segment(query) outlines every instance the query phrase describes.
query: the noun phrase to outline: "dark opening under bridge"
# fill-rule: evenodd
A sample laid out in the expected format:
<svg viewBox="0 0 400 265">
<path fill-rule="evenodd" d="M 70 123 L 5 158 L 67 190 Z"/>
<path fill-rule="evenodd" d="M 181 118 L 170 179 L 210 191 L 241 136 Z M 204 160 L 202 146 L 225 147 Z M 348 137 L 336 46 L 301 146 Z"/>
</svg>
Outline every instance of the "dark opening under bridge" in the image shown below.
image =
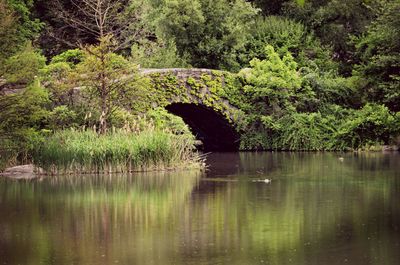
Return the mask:
<svg viewBox="0 0 400 265">
<path fill-rule="evenodd" d="M 237 129 L 242 112 L 229 102 L 226 91 L 228 80 L 232 78 L 232 74 L 226 72 L 207 69 L 191 69 L 171 68 L 169 69 L 140 69 L 141 74 L 149 77 L 156 91 L 161 97 L 155 95 L 154 106 L 162 106 L 171 113 L 181 117 L 190 128 L 197 139 L 202 141 L 204 150 L 209 151 L 234 151 L 239 149 L 239 135 Z"/>
</svg>

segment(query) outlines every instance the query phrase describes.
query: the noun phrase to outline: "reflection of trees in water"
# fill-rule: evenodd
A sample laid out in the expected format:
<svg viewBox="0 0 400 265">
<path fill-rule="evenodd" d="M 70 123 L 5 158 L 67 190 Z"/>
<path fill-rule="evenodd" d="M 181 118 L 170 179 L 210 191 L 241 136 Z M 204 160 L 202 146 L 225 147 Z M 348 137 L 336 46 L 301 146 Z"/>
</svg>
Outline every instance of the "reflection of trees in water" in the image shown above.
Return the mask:
<svg viewBox="0 0 400 265">
<path fill-rule="evenodd" d="M 214 192 L 197 192 L 192 200 L 192 219 L 187 225 L 189 231 L 204 231 L 201 227 L 208 226 L 207 233 L 187 233 L 185 239 L 188 253 L 195 247 L 193 242 L 199 243 L 200 251 L 214 257 L 220 256 L 228 249 L 234 264 L 242 264 L 249 260 L 268 260 L 273 264 L 287 264 L 290 257 L 295 264 L 313 264 L 319 260 L 326 264 L 341 264 L 345 259 L 334 259 L 334 255 L 349 255 L 347 259 L 352 258 L 360 264 L 365 264 L 377 257 L 374 254 L 381 253 L 386 249 L 387 255 L 377 255 L 379 257 L 393 257 L 394 249 L 399 239 L 390 246 L 386 243 L 393 239 L 393 233 L 399 234 L 398 226 L 390 225 L 400 223 L 400 212 L 396 205 L 399 193 L 398 163 L 400 157 L 396 154 L 389 155 L 375 154 L 344 154 L 343 163 L 338 159 L 340 154 L 332 153 L 266 153 L 260 154 L 240 153 L 241 165 L 238 171 L 244 176 L 235 176 L 239 182 L 208 182 L 200 184 L 200 188 L 205 185 Z M 247 177 L 256 178 L 272 178 L 273 182 L 269 185 L 244 181 Z M 387 165 L 377 167 L 376 159 Z M 213 248 L 208 247 L 209 239 L 213 238 Z M 371 239 L 378 230 L 380 238 Z M 313 261 L 308 259 L 311 254 L 317 258 Z M 359 257 L 357 255 L 371 249 Z M 350 254 L 346 251 L 355 251 Z"/>
<path fill-rule="evenodd" d="M 305 173 L 310 173 L 310 176 L 319 178 L 328 175 L 325 173 L 337 173 L 331 170 L 347 170 L 347 173 L 365 173 L 368 171 L 373 174 L 380 174 L 382 171 L 395 173 L 400 171 L 400 165 L 399 160 L 400 154 L 397 152 L 380 153 L 382 152 L 370 152 L 358 153 L 352 152 L 346 153 L 324 152 L 263 152 L 259 153 L 240 153 L 240 172 L 253 174 L 257 172 L 270 173 L 278 170 L 280 174 L 296 174 L 301 175 Z M 357 174 L 346 176 L 349 177 L 358 176 Z"/>
<path fill-rule="evenodd" d="M 0 238 L 0 248 L 4 252 L 2 256 L 12 258 L 18 263 L 31 264 L 39 264 L 41 260 L 46 260 L 51 256 L 56 259 L 58 264 L 70 264 L 73 259 L 77 257 L 82 258 L 79 263 L 84 264 L 109 264 L 114 262 L 111 258 L 122 260 L 134 256 L 131 252 L 137 252 L 136 258 L 152 257 L 143 253 L 154 251 L 153 245 L 159 245 L 159 254 L 168 255 L 163 249 L 171 247 L 166 240 L 162 240 L 164 233 L 171 234 L 180 222 L 184 206 L 200 177 L 200 173 L 195 171 L 174 172 L 148 173 L 131 176 L 69 177 L 46 179 L 42 182 L 21 183 L 11 182 L 6 185 L 0 185 L 0 211 L 11 213 L 17 208 L 19 215 L 10 215 L 0 220 L 0 231 L 12 231 L 12 235 L 2 244 L 3 234 Z M 16 251 L 20 251 L 26 245 L 27 254 L 23 256 L 15 255 Z M 20 242 L 15 234 L 24 234 L 25 243 Z M 126 256 L 115 257 L 112 252 L 117 252 Z M 28 250 L 33 246 L 37 246 L 36 251 Z"/>
</svg>

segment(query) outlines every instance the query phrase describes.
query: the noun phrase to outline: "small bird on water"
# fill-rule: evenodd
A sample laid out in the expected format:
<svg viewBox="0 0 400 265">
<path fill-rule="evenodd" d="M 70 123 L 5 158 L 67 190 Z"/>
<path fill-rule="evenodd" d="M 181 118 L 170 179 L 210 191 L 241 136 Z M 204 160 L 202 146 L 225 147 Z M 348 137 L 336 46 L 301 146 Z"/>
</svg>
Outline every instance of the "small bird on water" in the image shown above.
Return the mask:
<svg viewBox="0 0 400 265">
<path fill-rule="evenodd" d="M 263 182 L 267 184 L 271 183 L 271 179 L 263 179 L 261 180 L 253 180 L 253 182 Z"/>
</svg>

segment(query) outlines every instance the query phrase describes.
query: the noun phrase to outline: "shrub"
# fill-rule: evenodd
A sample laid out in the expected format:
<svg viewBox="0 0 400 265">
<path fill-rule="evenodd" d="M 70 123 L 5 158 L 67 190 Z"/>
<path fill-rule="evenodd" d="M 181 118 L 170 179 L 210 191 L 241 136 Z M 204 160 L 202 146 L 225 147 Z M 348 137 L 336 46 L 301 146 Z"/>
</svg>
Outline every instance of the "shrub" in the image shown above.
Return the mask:
<svg viewBox="0 0 400 265">
<path fill-rule="evenodd" d="M 273 141 L 275 149 L 304 151 L 315 150 L 313 151 L 322 150 L 328 150 L 332 149 L 332 136 L 336 130 L 334 127 L 334 116 L 323 117 L 320 113 L 294 113 L 294 114 L 285 116 L 278 121 L 280 129 L 279 133 Z"/>
<path fill-rule="evenodd" d="M 400 121 L 398 113 L 393 115 L 386 106 L 382 105 L 367 103 L 362 109 L 353 111 L 340 126 L 335 136 L 336 140 L 336 149 L 342 149 L 349 148 L 356 149 L 361 148 L 366 145 L 389 144 L 395 140 L 394 137 L 400 133 Z"/>
<path fill-rule="evenodd" d="M 71 68 L 75 68 L 73 67 L 78 64 L 84 60 L 84 56 L 85 56 L 83 51 L 79 49 L 71 49 L 73 50 L 68 50 L 60 54 L 53 57 L 51 61 L 51 64 L 63 63 L 67 63 Z"/>
<path fill-rule="evenodd" d="M 336 70 L 338 65 L 331 60 L 331 50 L 329 47 L 323 46 L 313 34 L 302 24 L 293 20 L 276 16 L 269 16 L 267 17 L 261 17 L 257 18 L 254 25 L 251 29 L 245 45 L 245 49 L 239 56 L 241 59 L 243 65 L 247 65 L 251 59 L 256 58 L 261 60 L 266 58 L 265 56 L 264 49 L 265 45 L 272 45 L 281 57 L 282 56 L 289 52 L 293 55 L 300 67 L 309 67 L 314 65 L 323 70 Z"/>
<path fill-rule="evenodd" d="M 40 54 L 29 44 L 25 48 L 25 49 L 17 53 L 6 60 L 3 67 L 4 77 L 8 83 L 15 84 L 27 84 L 31 83 L 38 74 L 40 69 L 44 67 L 46 61 L 45 57 Z"/>
<path fill-rule="evenodd" d="M 45 123 L 48 116 L 47 106 L 49 102 L 47 92 L 36 83 L 29 86 L 24 92 L 2 96 L 0 96 L 0 156 L 11 162 L 11 164 L 18 162 L 16 161 L 23 162 L 29 160 L 31 151 L 38 141 L 39 143 L 43 136 Z"/>
</svg>

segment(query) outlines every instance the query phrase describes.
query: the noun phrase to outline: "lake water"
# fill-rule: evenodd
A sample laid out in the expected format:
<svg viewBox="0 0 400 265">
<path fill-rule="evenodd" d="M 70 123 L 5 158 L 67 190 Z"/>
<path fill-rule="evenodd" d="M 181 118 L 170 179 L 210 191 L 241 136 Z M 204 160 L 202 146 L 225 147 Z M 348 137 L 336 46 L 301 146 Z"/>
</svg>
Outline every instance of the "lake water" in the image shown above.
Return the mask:
<svg viewBox="0 0 400 265">
<path fill-rule="evenodd" d="M 0 179 L 0 264 L 101 264 L 211 264 L 263 264 L 330 265 L 343 264 L 364 265 L 368 264 L 385 265 L 400 265 L 400 153 L 339 154 L 335 153 L 266 153 L 223 153 L 210 155 L 207 162 L 210 168 L 204 173 L 184 171 L 140 174 L 132 176 L 97 177 L 91 176 L 50 178 L 39 181 L 21 182 Z M 271 183 L 257 182 L 264 179 L 271 179 Z"/>
</svg>

